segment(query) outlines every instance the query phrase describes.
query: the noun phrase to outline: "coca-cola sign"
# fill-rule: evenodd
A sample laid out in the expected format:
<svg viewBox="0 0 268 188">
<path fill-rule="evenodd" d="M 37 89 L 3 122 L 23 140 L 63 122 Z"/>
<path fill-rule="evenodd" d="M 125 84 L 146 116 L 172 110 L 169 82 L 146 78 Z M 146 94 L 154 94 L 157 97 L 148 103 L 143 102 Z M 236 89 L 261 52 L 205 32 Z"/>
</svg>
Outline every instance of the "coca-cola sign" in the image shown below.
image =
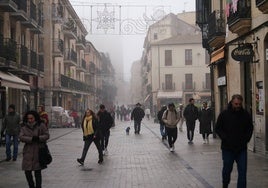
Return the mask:
<svg viewBox="0 0 268 188">
<path fill-rule="evenodd" d="M 242 45 L 234 49 L 231 54 L 232 58 L 237 61 L 251 62 L 253 57 L 254 53 L 252 49 L 252 45 L 250 44 L 246 44 Z"/>
</svg>

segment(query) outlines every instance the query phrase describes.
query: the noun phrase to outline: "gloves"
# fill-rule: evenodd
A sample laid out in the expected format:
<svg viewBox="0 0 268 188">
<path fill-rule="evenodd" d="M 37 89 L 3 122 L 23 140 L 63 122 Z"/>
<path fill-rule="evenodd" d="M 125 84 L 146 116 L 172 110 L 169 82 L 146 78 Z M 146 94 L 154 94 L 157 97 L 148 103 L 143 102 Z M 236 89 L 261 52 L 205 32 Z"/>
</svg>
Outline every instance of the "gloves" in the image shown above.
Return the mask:
<svg viewBox="0 0 268 188">
<path fill-rule="evenodd" d="M 32 138 L 32 142 L 39 142 L 39 136 L 33 136 Z"/>
</svg>

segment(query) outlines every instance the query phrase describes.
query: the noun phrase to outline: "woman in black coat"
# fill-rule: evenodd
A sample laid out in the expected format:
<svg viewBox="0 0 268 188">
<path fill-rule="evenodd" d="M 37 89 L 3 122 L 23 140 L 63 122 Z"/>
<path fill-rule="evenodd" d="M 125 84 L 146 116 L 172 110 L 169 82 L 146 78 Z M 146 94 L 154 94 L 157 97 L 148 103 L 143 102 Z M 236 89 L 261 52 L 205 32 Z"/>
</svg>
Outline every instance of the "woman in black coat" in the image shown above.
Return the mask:
<svg viewBox="0 0 268 188">
<path fill-rule="evenodd" d="M 201 133 L 204 141 L 204 144 L 209 143 L 209 134 L 213 133 L 212 132 L 211 128 L 212 116 L 212 110 L 207 106 L 207 102 L 203 102 L 203 105 L 199 112 L 199 119 L 198 117 L 200 124 L 200 135 Z"/>
<path fill-rule="evenodd" d="M 100 144 L 100 130 L 97 118 L 95 114 L 92 110 L 88 109 L 87 109 L 83 118 L 81 126 L 82 127 L 83 135 L 84 146 L 81 158 L 78 158 L 77 161 L 79 163 L 82 165 L 84 165 L 84 161 L 86 157 L 88 150 L 92 142 L 95 144 L 98 150 L 99 154 L 99 158 L 98 162 L 99 164 L 103 162 L 103 155 L 102 150 Z"/>
</svg>

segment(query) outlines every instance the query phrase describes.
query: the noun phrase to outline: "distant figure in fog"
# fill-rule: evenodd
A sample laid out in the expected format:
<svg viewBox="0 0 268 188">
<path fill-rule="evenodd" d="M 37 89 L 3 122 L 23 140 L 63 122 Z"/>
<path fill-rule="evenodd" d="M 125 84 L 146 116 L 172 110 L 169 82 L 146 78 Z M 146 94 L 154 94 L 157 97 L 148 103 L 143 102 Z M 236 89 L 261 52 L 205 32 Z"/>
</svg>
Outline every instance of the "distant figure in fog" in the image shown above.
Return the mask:
<svg viewBox="0 0 268 188">
<path fill-rule="evenodd" d="M 72 116 L 75 124 L 76 129 L 77 128 L 80 128 L 79 117 L 78 112 L 74 109 L 72 109 L 70 114 L 71 118 Z"/>
<path fill-rule="evenodd" d="M 84 166 L 84 162 L 89 148 L 92 142 L 94 142 L 94 143 L 97 148 L 99 154 L 99 158 L 98 162 L 100 165 L 103 161 L 103 154 L 102 149 L 100 143 L 100 133 L 101 135 L 100 129 L 97 118 L 93 111 L 89 109 L 87 109 L 82 120 L 82 124 L 81 125 L 83 133 L 83 137 L 84 145 L 82 154 L 81 158 L 79 158 L 78 157 L 77 162 Z"/>
<path fill-rule="evenodd" d="M 136 134 L 140 134 L 141 124 L 142 119 L 144 118 L 145 114 L 144 110 L 141 108 L 141 104 L 139 103 L 137 103 L 136 106 L 131 113 L 131 120 L 134 120 L 134 133 Z"/>
<path fill-rule="evenodd" d="M 211 128 L 212 116 L 212 110 L 208 107 L 207 102 L 203 102 L 203 106 L 201 108 L 199 112 L 199 116 L 198 119 L 200 123 L 200 135 L 201 133 L 204 141 L 204 144 L 208 144 L 209 142 L 209 134 L 213 133 L 212 132 Z"/>
<path fill-rule="evenodd" d="M 183 127 L 182 126 L 184 121 L 184 117 L 183 114 L 184 108 L 183 104 L 179 104 L 178 111 L 180 119 L 179 124 L 179 131 L 183 132 L 181 131 L 183 131 Z"/>
<path fill-rule="evenodd" d="M 39 107 L 38 105 L 38 111 L 41 121 L 43 121 L 45 124 L 48 129 L 49 121 L 48 114 L 45 110 L 45 109 L 44 105 L 40 105 Z"/>
<path fill-rule="evenodd" d="M 194 134 L 195 126 L 195 121 L 197 120 L 198 116 L 198 108 L 194 105 L 194 101 L 195 102 L 193 98 L 191 98 L 189 99 L 189 103 L 185 108 L 183 114 L 184 118 L 185 116 L 186 121 L 187 133 L 188 143 L 191 144 L 193 143 Z"/>
<path fill-rule="evenodd" d="M 247 145 L 251 138 L 253 131 L 253 125 L 251 115 L 242 107 L 243 97 L 238 94 L 234 94 L 232 98 L 228 105 L 228 108 L 219 114 L 216 124 L 216 132 L 221 139 L 221 144 L 223 164 L 222 174 L 222 178 L 223 188 L 228 188 L 231 178 L 231 174 L 233 167 L 234 160 L 237 164 L 238 176 L 237 184 L 237 188 L 246 188 L 247 180 Z"/>
<path fill-rule="evenodd" d="M 145 114 L 148 120 L 150 120 L 150 109 L 148 108 L 145 109 Z"/>
<path fill-rule="evenodd" d="M 41 166 L 39 162 L 39 150 L 40 144 L 44 143 L 45 142 L 49 139 L 49 133 L 47 128 L 40 118 L 38 112 L 34 111 L 29 111 L 24 115 L 23 120 L 23 125 L 21 129 L 19 137 L 21 141 L 25 143 L 23 150 L 22 169 L 25 173 L 26 178 L 29 186 L 29 188 L 41 188 L 42 184 L 42 177 L 41 170 L 47 168 L 47 166 Z M 32 171 L 34 171 L 35 180 L 35 184 L 33 178 Z"/>
</svg>

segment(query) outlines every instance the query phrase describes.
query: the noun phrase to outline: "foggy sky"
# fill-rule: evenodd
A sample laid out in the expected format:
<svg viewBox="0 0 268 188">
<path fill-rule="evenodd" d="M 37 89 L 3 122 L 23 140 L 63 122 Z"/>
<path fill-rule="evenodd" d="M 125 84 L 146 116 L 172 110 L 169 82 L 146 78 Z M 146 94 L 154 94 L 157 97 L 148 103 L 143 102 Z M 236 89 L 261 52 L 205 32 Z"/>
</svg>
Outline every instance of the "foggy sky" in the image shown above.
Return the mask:
<svg viewBox="0 0 268 188">
<path fill-rule="evenodd" d="M 146 32 L 137 35 L 127 35 L 111 34 L 107 35 L 101 34 L 89 34 L 86 39 L 91 41 L 97 50 L 102 52 L 106 52 L 110 54 L 111 59 L 116 71 L 116 79 L 130 80 L 130 69 L 133 62 L 140 59 L 142 55 L 144 38 L 146 37 Z M 150 14 L 149 9 L 157 5 L 161 5 L 164 7 L 165 13 L 173 12 L 175 14 L 180 13 L 184 11 L 195 11 L 195 0 L 134 0 L 111 0 L 107 1 L 99 0 L 70 0 L 77 14 L 85 25 L 88 31 L 90 27 L 88 20 L 90 16 L 90 4 L 97 8 L 97 5 L 101 5 L 104 3 L 115 5 L 131 5 L 125 14 L 122 10 L 122 17 L 132 18 L 135 17 L 138 19 L 142 18 L 142 10 L 140 10 L 139 6 L 144 5 L 148 6 L 148 14 Z"/>
</svg>

